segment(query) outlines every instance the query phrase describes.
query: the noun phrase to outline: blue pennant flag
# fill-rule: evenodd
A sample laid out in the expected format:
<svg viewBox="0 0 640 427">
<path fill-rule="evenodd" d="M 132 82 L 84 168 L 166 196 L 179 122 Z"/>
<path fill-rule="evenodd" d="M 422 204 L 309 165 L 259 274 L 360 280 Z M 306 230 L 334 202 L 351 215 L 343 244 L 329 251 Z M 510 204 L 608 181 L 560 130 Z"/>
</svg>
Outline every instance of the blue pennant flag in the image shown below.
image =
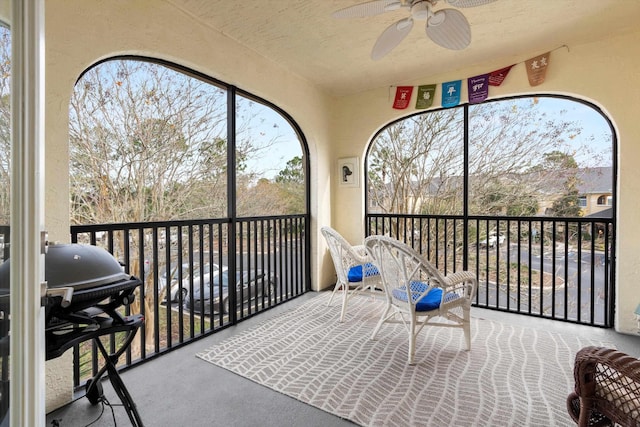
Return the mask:
<svg viewBox="0 0 640 427">
<path fill-rule="evenodd" d="M 460 101 L 461 79 L 460 80 L 442 83 L 442 107 L 448 108 L 453 107 L 458 105 Z"/>
</svg>

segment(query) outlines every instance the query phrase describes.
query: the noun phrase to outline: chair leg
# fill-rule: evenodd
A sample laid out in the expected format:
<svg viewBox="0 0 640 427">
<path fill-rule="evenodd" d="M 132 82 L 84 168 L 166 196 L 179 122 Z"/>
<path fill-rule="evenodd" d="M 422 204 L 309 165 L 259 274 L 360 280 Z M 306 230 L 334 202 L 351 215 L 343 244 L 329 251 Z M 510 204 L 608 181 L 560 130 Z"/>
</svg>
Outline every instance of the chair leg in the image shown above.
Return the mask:
<svg viewBox="0 0 640 427">
<path fill-rule="evenodd" d="M 327 304 L 327 306 L 330 306 L 335 295 L 337 291 L 341 289 L 344 286 L 340 283 L 336 283 L 336 284 L 334 287 L 329 300 Z"/>
<path fill-rule="evenodd" d="M 585 398 L 580 398 L 580 412 L 578 422 L 578 427 L 587 427 L 589 424 L 589 420 L 591 413 L 591 402 Z"/>
<path fill-rule="evenodd" d="M 342 305 L 340 318 L 339 322 L 343 322 L 346 314 L 348 298 L 349 298 L 349 293 L 348 289 L 349 289 L 347 285 L 345 285 L 343 291 L 343 300 Z"/>
<path fill-rule="evenodd" d="M 415 364 L 414 360 L 415 356 L 415 346 L 416 338 L 415 334 L 416 322 L 416 313 L 412 313 L 409 328 L 409 340 L 408 363 L 410 366 Z"/>
<path fill-rule="evenodd" d="M 471 328 L 470 311 L 470 307 L 464 305 L 463 310 L 463 327 L 466 345 L 467 351 L 471 351 Z"/>
<path fill-rule="evenodd" d="M 387 304 L 384 311 L 377 324 L 372 334 L 371 339 L 371 340 L 375 340 L 377 334 L 381 328 L 381 327 L 387 318 L 387 316 L 391 308 L 391 304 L 387 303 Z"/>
</svg>

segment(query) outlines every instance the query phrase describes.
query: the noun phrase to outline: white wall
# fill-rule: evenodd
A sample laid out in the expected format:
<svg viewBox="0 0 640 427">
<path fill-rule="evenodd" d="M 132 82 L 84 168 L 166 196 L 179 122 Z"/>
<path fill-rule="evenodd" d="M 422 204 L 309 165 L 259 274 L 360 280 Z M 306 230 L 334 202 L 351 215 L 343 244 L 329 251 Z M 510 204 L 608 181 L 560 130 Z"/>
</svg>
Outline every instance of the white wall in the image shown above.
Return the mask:
<svg viewBox="0 0 640 427">
<path fill-rule="evenodd" d="M 46 5 L 46 223 L 52 241 L 69 241 L 68 126 L 68 105 L 73 86 L 82 71 L 98 60 L 120 54 L 136 54 L 167 59 L 194 69 L 267 99 L 289 113 L 300 126 L 308 142 L 311 162 L 312 270 L 311 278 L 314 289 L 328 287 L 335 279 L 332 265 L 318 230 L 321 225 L 330 224 L 353 242 L 361 240 L 364 233 L 363 157 L 368 143 L 376 131 L 392 120 L 414 110 L 397 111 L 391 108 L 389 88 L 383 88 L 344 98 L 332 98 L 301 78 L 259 55 L 200 25 L 165 2 L 149 0 L 47 0 Z M 491 97 L 528 93 L 562 93 L 584 98 L 601 106 L 610 116 L 618 130 L 620 163 L 618 205 L 618 301 L 617 330 L 632 333 L 637 325 L 631 313 L 640 299 L 640 288 L 635 284 L 639 266 L 640 233 L 635 206 L 640 205 L 640 170 L 635 164 L 640 157 L 640 122 L 637 118 L 640 109 L 635 103 L 640 97 L 640 57 L 636 54 L 640 33 L 627 36 L 553 52 L 546 83 L 535 88 L 529 87 L 523 64 L 516 65 L 502 87 L 491 90 Z M 461 79 L 522 61 L 542 52 L 523 52 L 522 56 L 414 81 L 398 81 L 397 84 L 415 85 Z M 360 159 L 360 187 L 346 188 L 337 186 L 337 158 L 354 156 Z M 58 374 L 47 381 L 48 411 L 70 399 L 71 369 L 65 375 Z"/>
<path fill-rule="evenodd" d="M 524 94 L 563 94 L 586 100 L 600 107 L 614 123 L 618 138 L 618 159 L 619 163 L 617 211 L 617 298 L 616 331 L 633 334 L 637 333 L 637 323 L 633 313 L 640 300 L 640 287 L 637 283 L 640 266 L 640 219 L 636 208 L 640 203 L 640 169 L 636 166 L 640 159 L 640 108 L 636 102 L 640 97 L 640 55 L 637 55 L 640 32 L 632 34 L 585 45 L 573 46 L 553 51 L 545 82 L 535 88 L 529 85 L 523 61 L 544 52 L 524 52 L 522 56 L 436 76 L 429 76 L 417 81 L 398 81 L 396 85 L 414 85 L 438 83 L 470 77 L 517 63 L 501 86 L 490 88 L 490 98 Z M 363 156 L 372 136 L 385 124 L 399 117 L 416 112 L 411 107 L 401 111 L 392 109 L 393 92 L 390 96 L 388 87 L 338 100 L 333 110 L 332 154 L 334 160 L 340 157 Z M 335 185 L 332 189 L 332 225 L 350 241 L 356 241 L 364 236 L 364 195 L 353 189 Z M 466 101 L 466 87 L 461 98 Z M 438 90 L 435 100 L 441 98 Z"/>
<path fill-rule="evenodd" d="M 329 223 L 331 207 L 328 180 L 330 176 L 329 130 L 331 126 L 329 122 L 330 99 L 312 85 L 273 62 L 196 23 L 191 19 L 165 2 L 149 0 L 47 0 L 46 5 L 46 166 L 46 224 L 51 241 L 69 242 L 68 119 L 69 102 L 75 81 L 86 68 L 101 59 L 122 54 L 134 54 L 161 58 L 178 63 L 248 91 L 270 101 L 289 113 L 301 128 L 307 139 L 311 164 L 312 224 L 311 237 L 319 234 L 317 224 Z M 69 401 L 71 396 L 71 365 L 68 360 L 55 359 L 56 367 L 48 367 L 47 398 L 47 411 L 51 410 Z M 323 265 L 323 279 L 319 280 L 317 267 L 325 255 L 324 247 L 312 246 L 312 284 L 330 282 L 331 266 Z"/>
</svg>

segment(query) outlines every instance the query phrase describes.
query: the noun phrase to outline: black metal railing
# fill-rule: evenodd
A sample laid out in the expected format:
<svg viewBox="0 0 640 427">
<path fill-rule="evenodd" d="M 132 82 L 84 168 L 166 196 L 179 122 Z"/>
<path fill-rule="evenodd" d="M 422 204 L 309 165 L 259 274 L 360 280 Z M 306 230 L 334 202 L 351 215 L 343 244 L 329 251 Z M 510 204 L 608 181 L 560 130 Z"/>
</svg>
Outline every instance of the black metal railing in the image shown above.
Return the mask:
<svg viewBox="0 0 640 427">
<path fill-rule="evenodd" d="M 479 283 L 474 302 L 475 306 L 601 327 L 612 327 L 614 311 L 614 277 L 615 259 L 612 253 L 614 235 L 614 221 L 608 218 L 496 217 L 476 216 L 369 214 L 367 218 L 367 235 L 385 234 L 403 241 L 414 247 L 446 274 L 465 269 L 476 272 Z"/>
<path fill-rule="evenodd" d="M 310 290 L 309 247 L 305 232 L 308 227 L 308 215 L 287 215 L 282 216 L 229 219 L 217 219 L 71 226 L 71 242 L 103 246 L 122 263 L 124 270 L 142 281 L 136 300 L 126 308 L 125 314 L 140 313 L 145 317 L 145 325 L 128 350 L 119 368 L 127 367 L 181 346 L 233 324 L 302 294 Z M 77 388 L 98 371 L 100 363 L 98 349 L 89 341 L 75 347 L 74 356 L 74 383 Z M 115 349 L 120 337 L 115 334 L 104 341 L 105 345 Z"/>
</svg>

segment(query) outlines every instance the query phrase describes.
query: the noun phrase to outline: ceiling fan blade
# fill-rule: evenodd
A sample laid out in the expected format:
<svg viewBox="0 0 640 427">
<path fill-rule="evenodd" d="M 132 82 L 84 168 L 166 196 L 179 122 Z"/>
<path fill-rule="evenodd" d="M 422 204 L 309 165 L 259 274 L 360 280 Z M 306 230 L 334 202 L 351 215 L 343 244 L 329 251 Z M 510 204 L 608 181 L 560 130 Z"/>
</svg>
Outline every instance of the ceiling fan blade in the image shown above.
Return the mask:
<svg viewBox="0 0 640 427">
<path fill-rule="evenodd" d="M 462 13 L 454 9 L 444 9 L 437 12 L 427 20 L 426 31 L 428 37 L 437 44 L 445 48 L 455 50 L 461 50 L 465 48 L 470 44 L 471 38 L 471 34 L 470 25 Z"/>
<path fill-rule="evenodd" d="M 455 7 L 462 8 L 466 8 L 479 6 L 487 4 L 495 1 L 497 0 L 446 0 L 449 4 Z"/>
<path fill-rule="evenodd" d="M 401 1 L 397 0 L 374 0 L 341 9 L 332 13 L 333 18 L 353 18 L 366 17 L 378 15 L 388 11 L 397 10 L 402 6 Z"/>
<path fill-rule="evenodd" d="M 408 17 L 396 22 L 391 25 L 380 35 L 373 48 L 371 54 L 371 58 L 374 60 L 379 60 L 396 47 L 408 34 L 411 30 L 414 22 L 412 18 Z"/>
</svg>

